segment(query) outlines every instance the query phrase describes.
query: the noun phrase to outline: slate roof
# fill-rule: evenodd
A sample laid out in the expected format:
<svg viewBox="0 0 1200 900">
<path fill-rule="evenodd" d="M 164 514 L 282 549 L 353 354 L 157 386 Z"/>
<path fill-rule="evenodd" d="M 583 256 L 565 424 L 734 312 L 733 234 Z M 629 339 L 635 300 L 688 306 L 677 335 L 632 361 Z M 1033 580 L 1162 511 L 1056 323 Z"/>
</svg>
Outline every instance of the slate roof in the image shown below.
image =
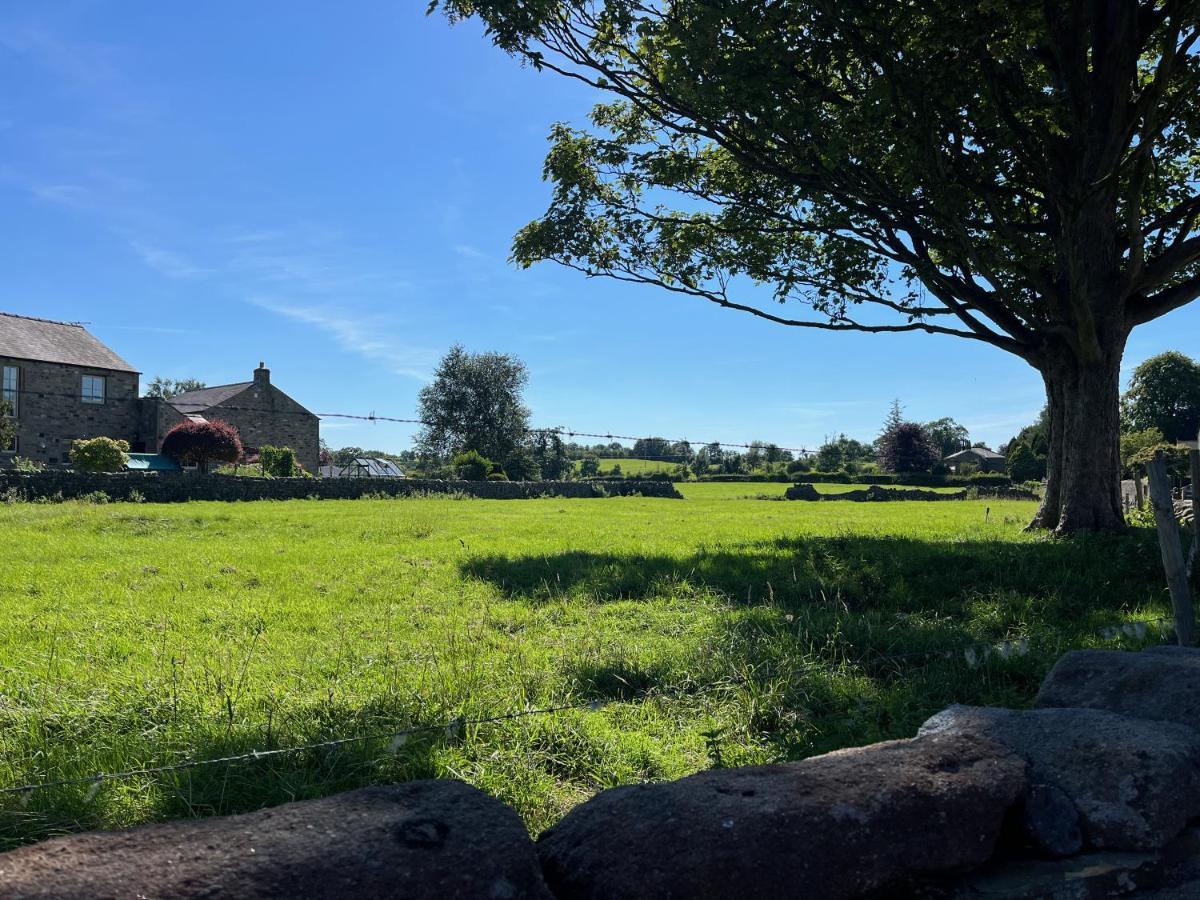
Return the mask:
<svg viewBox="0 0 1200 900">
<path fill-rule="evenodd" d="M 253 382 L 241 383 L 209 387 L 176 395 L 167 401 L 180 412 L 186 415 L 205 410 L 224 402 L 236 396 L 252 386 Z"/>
<path fill-rule="evenodd" d="M 1006 459 L 1003 455 L 985 447 L 972 447 L 949 455 L 944 458 L 947 460 L 952 460 L 972 454 L 978 455 L 979 457 L 987 459 Z"/>
<path fill-rule="evenodd" d="M 134 373 L 138 371 L 103 344 L 78 323 L 67 323 L 0 312 L 0 356 L 36 361 L 50 362 L 91 368 Z"/>
</svg>

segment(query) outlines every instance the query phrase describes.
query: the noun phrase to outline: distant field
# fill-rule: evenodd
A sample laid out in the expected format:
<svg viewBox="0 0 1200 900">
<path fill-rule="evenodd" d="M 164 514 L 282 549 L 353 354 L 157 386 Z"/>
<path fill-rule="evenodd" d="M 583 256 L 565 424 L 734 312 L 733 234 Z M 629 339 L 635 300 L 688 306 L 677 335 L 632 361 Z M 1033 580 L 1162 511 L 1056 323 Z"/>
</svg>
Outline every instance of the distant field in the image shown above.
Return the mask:
<svg viewBox="0 0 1200 900">
<path fill-rule="evenodd" d="M 1166 606 L 1153 531 L 1139 528 L 1124 536 L 1051 540 L 1021 532 L 1035 505 L 1012 501 L 873 504 L 784 502 L 744 498 L 783 493 L 784 484 L 683 484 L 684 500 L 644 499 L 492 501 L 439 498 L 237 503 L 0 505 L 0 609 L 0 788 L 424 726 L 436 729 L 394 747 L 387 738 L 244 763 L 0 796 L 0 847 L 83 828 L 243 810 L 373 782 L 432 776 L 460 777 L 515 805 L 535 833 L 602 787 L 685 775 L 707 767 L 783 760 L 912 733 L 926 716 L 950 703 L 1027 704 L 1048 666 L 1064 648 L 1105 643 L 1096 630 L 1115 621 L 1163 615 Z M 1035 652 L 972 669 L 963 646 L 1028 637 Z M 608 706 L 444 731 L 440 724 L 593 700 Z"/>
<path fill-rule="evenodd" d="M 622 473 L 626 475 L 633 474 L 638 475 L 662 472 L 669 473 L 675 469 L 677 464 L 659 460 L 612 458 L 599 458 L 600 472 L 604 474 L 610 473 L 614 467 L 619 465 Z M 576 461 L 576 470 L 580 463 Z"/>
</svg>

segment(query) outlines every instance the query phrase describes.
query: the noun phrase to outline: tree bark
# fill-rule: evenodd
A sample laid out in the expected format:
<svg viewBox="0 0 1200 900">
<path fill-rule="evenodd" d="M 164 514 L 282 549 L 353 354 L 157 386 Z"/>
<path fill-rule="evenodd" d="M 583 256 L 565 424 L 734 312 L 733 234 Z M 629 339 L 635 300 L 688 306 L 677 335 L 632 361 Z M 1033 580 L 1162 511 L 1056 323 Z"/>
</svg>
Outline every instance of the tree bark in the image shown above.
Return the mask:
<svg viewBox="0 0 1200 900">
<path fill-rule="evenodd" d="M 1050 427 L 1046 490 L 1041 506 L 1030 527 L 1052 529 L 1060 535 L 1080 531 L 1113 531 L 1125 528 L 1120 492 L 1119 422 L 1119 377 L 1121 348 L 1115 348 L 1096 362 L 1082 363 L 1077 360 L 1060 360 L 1042 369 L 1047 393 Z"/>
</svg>

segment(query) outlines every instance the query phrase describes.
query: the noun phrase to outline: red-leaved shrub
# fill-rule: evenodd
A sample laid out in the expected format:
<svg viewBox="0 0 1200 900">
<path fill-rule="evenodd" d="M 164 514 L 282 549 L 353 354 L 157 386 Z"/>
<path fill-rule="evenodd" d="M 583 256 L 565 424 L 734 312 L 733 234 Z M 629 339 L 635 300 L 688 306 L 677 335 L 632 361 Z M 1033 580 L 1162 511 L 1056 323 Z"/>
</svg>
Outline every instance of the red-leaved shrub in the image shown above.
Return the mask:
<svg viewBox="0 0 1200 900">
<path fill-rule="evenodd" d="M 161 449 L 162 453 L 173 458 L 183 465 L 195 465 L 202 471 L 207 471 L 210 462 L 236 463 L 243 455 L 243 447 L 237 430 L 227 423 L 219 420 L 207 421 L 188 420 L 171 428 L 165 436 Z"/>
</svg>

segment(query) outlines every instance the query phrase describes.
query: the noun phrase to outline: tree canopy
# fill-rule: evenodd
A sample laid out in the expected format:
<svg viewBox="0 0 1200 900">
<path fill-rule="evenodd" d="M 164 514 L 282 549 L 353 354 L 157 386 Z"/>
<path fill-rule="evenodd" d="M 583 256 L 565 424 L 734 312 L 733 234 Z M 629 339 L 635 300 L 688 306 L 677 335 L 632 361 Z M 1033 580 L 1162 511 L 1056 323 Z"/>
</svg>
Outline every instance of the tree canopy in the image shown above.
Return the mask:
<svg viewBox="0 0 1200 900">
<path fill-rule="evenodd" d="M 530 412 L 521 399 L 528 380 L 527 368 L 516 356 L 499 353 L 470 353 L 456 344 L 446 354 L 437 367 L 433 381 L 421 390 L 419 396 L 420 417 L 423 423 L 416 442 L 421 453 L 443 460 L 471 450 L 502 466 L 511 478 L 524 480 L 536 466 L 527 447 Z"/>
<path fill-rule="evenodd" d="M 918 423 L 901 421 L 890 426 L 877 442 L 878 458 L 881 467 L 885 472 L 896 473 L 927 472 L 941 459 L 923 426 Z"/>
<path fill-rule="evenodd" d="M 971 440 L 967 428 L 949 417 L 945 417 L 924 424 L 924 428 L 930 439 L 942 458 L 971 447 Z"/>
<path fill-rule="evenodd" d="M 145 396 L 155 398 L 168 399 L 183 393 L 204 389 L 207 385 L 202 381 L 193 378 L 175 379 L 156 376 L 146 385 Z"/>
<path fill-rule="evenodd" d="M 1196 440 L 1200 421 L 1200 365 L 1183 353 L 1172 351 L 1149 358 L 1134 369 L 1129 388 L 1122 401 L 1122 411 L 1126 430 L 1135 432 L 1156 429 L 1161 433 L 1159 439 L 1169 441 Z"/>
<path fill-rule="evenodd" d="M 555 124 L 544 172 L 554 186 L 550 209 L 516 236 L 513 256 L 522 266 L 549 259 L 588 273 L 651 285 L 790 326 L 828 331 L 921 332 L 965 338 L 1014 353 L 1043 374 L 1051 419 L 1048 486 L 1037 523 L 1062 530 L 1121 527 L 1117 412 L 1120 363 L 1128 332 L 1200 296 L 1200 57 L 1200 4 L 1194 0 L 1095 3 L 828 0 L 431 0 L 453 20 L 478 15 L 495 44 L 538 68 L 582 81 L 612 97 L 593 110 L 590 129 Z M 768 286 L 770 299 L 750 290 L 753 282 Z"/>
<path fill-rule="evenodd" d="M 834 471 L 845 468 L 852 468 L 858 464 L 872 461 L 875 457 L 874 447 L 870 444 L 849 438 L 843 433 L 833 438 L 828 437 L 815 453 L 814 464 L 819 471 Z"/>
<path fill-rule="evenodd" d="M 175 459 L 183 465 L 196 465 L 203 473 L 212 462 L 237 463 L 242 457 L 244 452 L 238 431 L 232 425 L 220 420 L 198 421 L 186 420 L 174 426 L 165 435 L 161 447 L 162 453 Z"/>
</svg>

